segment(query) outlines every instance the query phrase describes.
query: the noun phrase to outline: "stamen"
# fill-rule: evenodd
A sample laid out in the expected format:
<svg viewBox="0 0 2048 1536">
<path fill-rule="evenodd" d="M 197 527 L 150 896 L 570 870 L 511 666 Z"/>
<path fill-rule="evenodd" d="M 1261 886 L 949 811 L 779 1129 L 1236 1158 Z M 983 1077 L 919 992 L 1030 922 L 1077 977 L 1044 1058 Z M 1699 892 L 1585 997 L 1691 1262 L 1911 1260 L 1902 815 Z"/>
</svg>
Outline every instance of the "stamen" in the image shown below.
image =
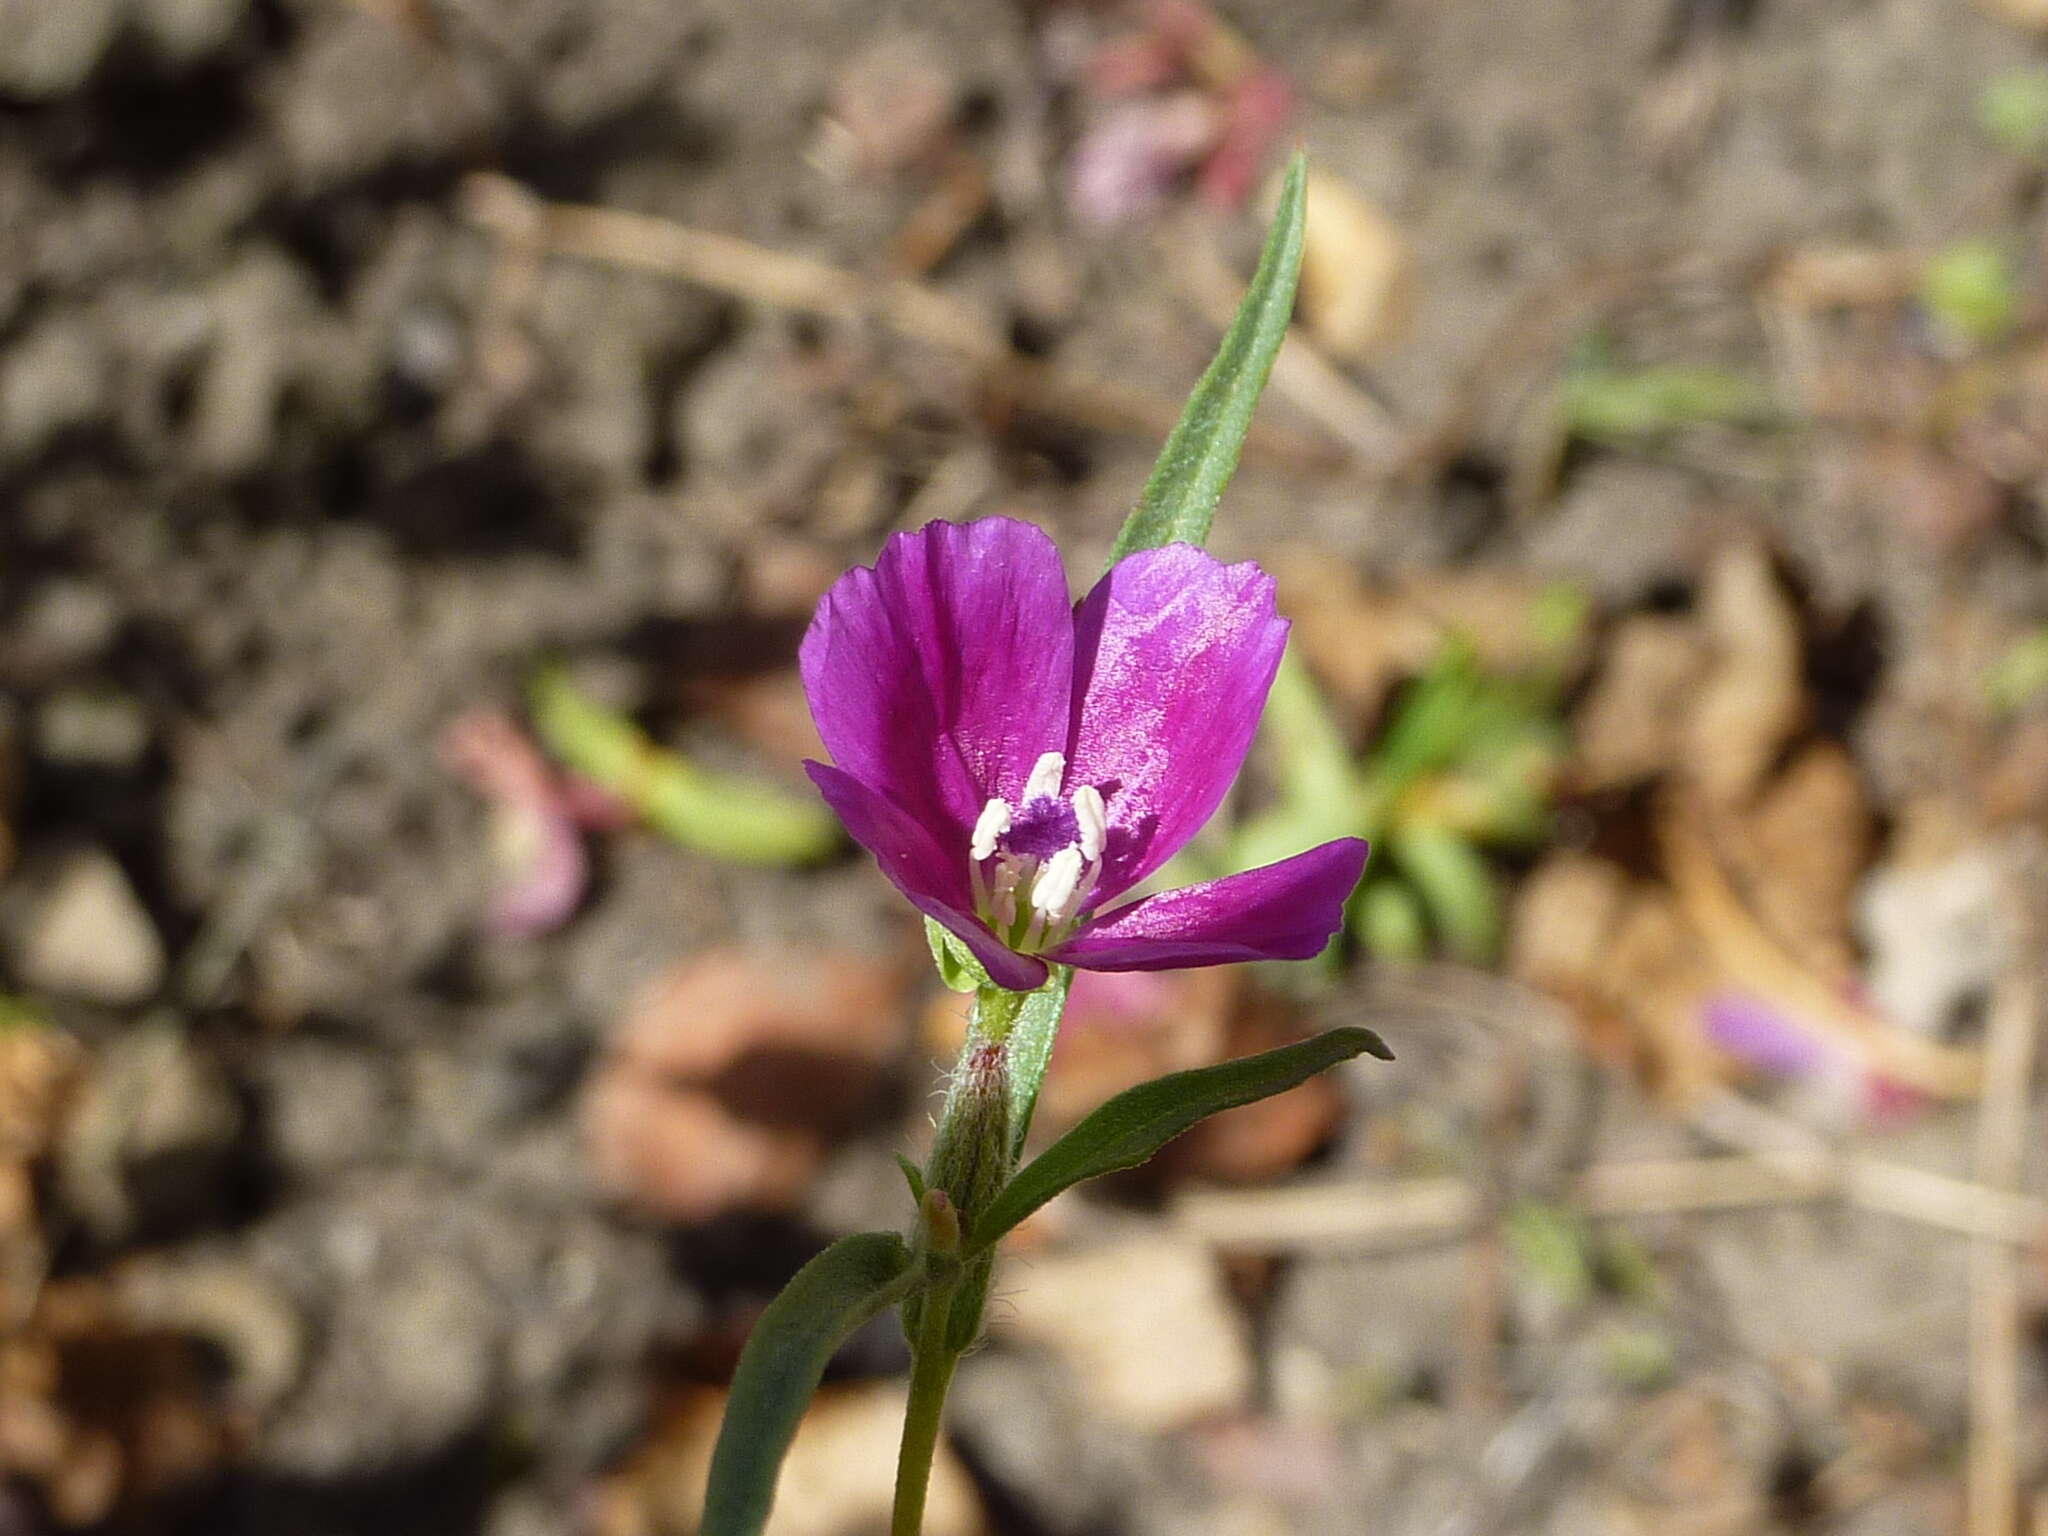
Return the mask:
<svg viewBox="0 0 2048 1536">
<path fill-rule="evenodd" d="M 1072 800 L 1079 836 L 1079 846 L 1084 861 L 1093 862 L 1101 857 L 1106 841 L 1106 811 L 1100 791 L 1092 785 L 1084 785 L 1073 791 Z"/>
<path fill-rule="evenodd" d="M 1030 900 L 1034 910 L 1056 921 L 1063 919 L 1065 907 L 1077 891 L 1083 872 L 1083 860 L 1079 849 L 1071 846 L 1057 852 L 1045 863 L 1032 888 Z"/>
<path fill-rule="evenodd" d="M 1017 915 L 1016 893 L 1027 872 L 1028 863 L 1011 856 L 1006 856 L 998 860 L 990 900 L 990 914 L 998 928 L 1006 930 L 1015 923 Z"/>
<path fill-rule="evenodd" d="M 1087 905 L 1097 886 L 1102 872 L 1102 864 L 1098 861 L 1090 861 L 1086 867 L 1085 874 L 1067 908 L 1067 917 L 1071 918 Z"/>
<path fill-rule="evenodd" d="M 1064 754 L 1054 751 L 1042 754 L 1037 760 L 1028 778 L 1022 797 L 1025 803 L 1041 797 L 1057 797 L 1065 767 Z"/>
<path fill-rule="evenodd" d="M 981 812 L 974 829 L 970 849 L 970 857 L 976 862 L 991 858 L 995 853 L 998 839 L 1010 830 L 1012 823 L 1012 809 L 1002 798 L 991 798 Z"/>
</svg>

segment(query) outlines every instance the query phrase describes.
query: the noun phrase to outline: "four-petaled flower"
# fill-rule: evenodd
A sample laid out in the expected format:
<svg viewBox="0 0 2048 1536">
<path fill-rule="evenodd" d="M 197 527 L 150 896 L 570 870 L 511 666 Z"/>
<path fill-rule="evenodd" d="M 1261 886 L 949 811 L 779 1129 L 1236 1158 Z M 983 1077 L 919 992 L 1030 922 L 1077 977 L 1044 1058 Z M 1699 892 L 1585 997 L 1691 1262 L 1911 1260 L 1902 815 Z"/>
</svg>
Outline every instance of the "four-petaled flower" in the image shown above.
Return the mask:
<svg viewBox="0 0 2048 1536">
<path fill-rule="evenodd" d="M 1142 970 L 1314 956 L 1333 934 L 1367 856 L 1363 840 L 1340 839 L 1263 868 L 1110 906 L 1182 848 L 1214 813 L 1242 765 L 1283 651 L 1289 625 L 1276 615 L 1273 581 L 1253 564 L 1225 565 L 1189 544 L 1142 551 L 1122 560 L 1074 607 L 1054 542 L 1033 525 L 995 517 L 964 525 L 937 522 L 888 540 L 874 567 L 849 570 L 825 596 L 801 646 L 801 674 L 818 729 L 837 766 L 805 765 L 827 802 L 905 896 L 967 945 L 999 987 L 1026 991 L 1045 982 L 1048 961 L 1099 971 Z"/>
</svg>

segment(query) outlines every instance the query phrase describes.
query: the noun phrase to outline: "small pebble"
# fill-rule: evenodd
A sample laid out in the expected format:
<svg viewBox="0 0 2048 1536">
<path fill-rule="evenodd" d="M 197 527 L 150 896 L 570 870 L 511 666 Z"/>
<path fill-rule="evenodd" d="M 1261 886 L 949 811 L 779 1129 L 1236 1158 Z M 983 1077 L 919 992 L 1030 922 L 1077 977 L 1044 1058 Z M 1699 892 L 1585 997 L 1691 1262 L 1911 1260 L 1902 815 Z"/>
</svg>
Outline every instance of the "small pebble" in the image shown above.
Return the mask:
<svg viewBox="0 0 2048 1536">
<path fill-rule="evenodd" d="M 46 762 L 61 768 L 127 772 L 139 765 L 150 744 L 150 726 L 138 701 L 126 693 L 76 689 L 56 693 L 43 701 L 36 713 L 37 752 Z"/>
<path fill-rule="evenodd" d="M 45 100 L 64 95 L 82 84 L 110 45 L 120 19 L 120 0 L 0 0 L 0 94 L 27 100 Z"/>
<path fill-rule="evenodd" d="M 12 948 L 19 977 L 30 988 L 112 1006 L 136 1005 L 154 995 L 163 981 L 166 959 L 163 943 L 118 863 L 104 851 L 91 849 L 74 853 L 53 871 L 16 926 Z"/>
</svg>

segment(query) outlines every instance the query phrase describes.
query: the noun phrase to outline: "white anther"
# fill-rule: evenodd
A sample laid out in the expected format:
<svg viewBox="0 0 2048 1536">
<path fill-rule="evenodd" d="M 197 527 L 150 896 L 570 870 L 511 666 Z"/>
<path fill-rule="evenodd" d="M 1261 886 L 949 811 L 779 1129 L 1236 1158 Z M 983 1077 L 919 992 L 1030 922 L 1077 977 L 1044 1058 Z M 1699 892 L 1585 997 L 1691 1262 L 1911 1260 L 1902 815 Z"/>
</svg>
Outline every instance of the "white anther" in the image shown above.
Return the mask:
<svg viewBox="0 0 2048 1536">
<path fill-rule="evenodd" d="M 1075 790 L 1071 798 L 1079 835 L 1079 848 L 1084 861 L 1093 862 L 1101 857 L 1106 841 L 1107 826 L 1105 805 L 1099 790 L 1091 785 L 1083 785 Z"/>
<path fill-rule="evenodd" d="M 970 849 L 970 857 L 975 861 L 987 860 L 995 853 L 998 839 L 1010 830 L 1012 823 L 1012 809 L 1002 798 L 991 798 L 981 812 L 974 829 Z"/>
<path fill-rule="evenodd" d="M 1023 794 L 1023 801 L 1027 803 L 1041 797 L 1057 797 L 1065 768 L 1065 759 L 1062 753 L 1054 751 L 1042 754 L 1037 760 L 1028 778 Z"/>
<path fill-rule="evenodd" d="M 1045 863 L 1033 886 L 1030 897 L 1031 906 L 1035 911 L 1056 919 L 1063 916 L 1065 906 L 1073 897 L 1079 885 L 1083 871 L 1083 860 L 1078 848 L 1070 846 L 1057 852 Z"/>
</svg>

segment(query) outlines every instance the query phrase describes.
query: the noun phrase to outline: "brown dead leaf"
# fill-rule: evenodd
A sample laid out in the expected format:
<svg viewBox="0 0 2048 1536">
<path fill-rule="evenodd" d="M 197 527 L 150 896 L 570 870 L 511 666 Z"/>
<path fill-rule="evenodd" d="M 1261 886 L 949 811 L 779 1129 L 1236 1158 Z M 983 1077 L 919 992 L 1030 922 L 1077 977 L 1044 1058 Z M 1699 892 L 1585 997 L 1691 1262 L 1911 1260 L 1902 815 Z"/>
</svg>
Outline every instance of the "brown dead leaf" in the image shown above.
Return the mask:
<svg viewBox="0 0 2048 1536">
<path fill-rule="evenodd" d="M 0 1021 L 0 1161 L 33 1159 L 42 1155 L 52 1144 L 58 1115 L 82 1065 L 82 1057 L 68 1036 L 34 1021 Z"/>
<path fill-rule="evenodd" d="M 1508 959 L 1510 973 L 1559 997 L 1574 1009 L 1589 1046 L 1597 1057 L 1632 1069 L 1669 1102 L 1682 1105 L 1716 1078 L 1717 1062 L 1703 1032 L 1700 1008 L 1715 978 L 1699 942 L 1681 920 L 1667 890 L 1633 878 L 1612 862 L 1585 854 L 1563 853 L 1550 856 L 1524 883 L 1511 920 Z"/>
<path fill-rule="evenodd" d="M 1715 804 L 1739 803 L 1754 792 L 1807 715 L 1798 614 L 1777 579 L 1767 552 L 1758 544 L 1740 544 L 1725 549 L 1711 562 L 1701 591 L 1700 616 L 1713 656 L 1685 726 L 1682 766 Z"/>
<path fill-rule="evenodd" d="M 55 1144 L 60 1120 L 81 1077 L 82 1057 L 69 1037 L 32 1020 L 0 1020 L 0 1324 L 11 1325 L 25 1313 L 45 1267 L 44 1242 L 37 1218 L 35 1182 L 36 1167 Z"/>
<path fill-rule="evenodd" d="M 123 1317 L 103 1285 L 79 1278 L 46 1285 L 25 1325 L 0 1337 L 0 1479 L 17 1479 L 41 1493 L 59 1527 L 94 1527 L 126 1512 L 131 1515 L 199 1482 L 216 1470 L 235 1449 L 235 1435 L 207 1391 L 202 1361 L 190 1341 L 171 1333 L 139 1329 Z"/>
<path fill-rule="evenodd" d="M 1608 962 L 1607 1003 L 1634 1021 L 1639 1068 L 1652 1089 L 1671 1105 L 1688 1105 L 1718 1080 L 1718 1061 L 1703 1029 L 1702 1007 L 1717 979 L 1706 956 L 1666 892 L 1645 886 L 1626 907 L 1616 927 Z"/>
<path fill-rule="evenodd" d="M 1584 995 L 1600 990 L 1611 938 L 1630 895 L 1630 878 L 1617 864 L 1587 854 L 1566 852 L 1547 857 L 1522 884 L 1511 920 L 1507 950 L 1507 969 L 1517 979 L 1557 993 Z"/>
<path fill-rule="evenodd" d="M 1659 829 L 1666 870 L 1686 925 L 1697 935 L 1720 982 L 1737 988 L 1793 1017 L 1853 1062 L 1892 1081 L 1938 1098 L 1970 1098 L 1977 1092 L 1983 1070 L 1979 1053 L 1947 1046 L 1892 1026 L 1854 998 L 1846 976 L 1818 974 L 1790 952 L 1743 902 L 1712 842 L 1711 817 L 1682 797 L 1673 797 L 1660 818 Z"/>
<path fill-rule="evenodd" d="M 2030 716 L 2015 726 L 1985 775 L 1982 800 L 1986 820 L 1995 825 L 2032 819 L 2048 819 L 2048 714 Z"/>
<path fill-rule="evenodd" d="M 586 1137 L 598 1180 L 613 1194 L 674 1220 L 701 1220 L 735 1207 L 785 1207 L 800 1194 L 828 1145 L 865 1124 L 901 1043 L 903 973 L 858 956 L 763 953 L 728 949 L 703 952 L 661 977 L 633 1005 L 591 1083 L 584 1106 Z"/>
<path fill-rule="evenodd" d="M 871 1383 L 821 1390 L 803 1419 L 784 1464 L 765 1536 L 860 1536 L 887 1527 L 892 1494 L 893 1471 L 907 1395 L 901 1383 Z M 724 1392 L 701 1388 L 680 1394 L 619 1471 L 596 1492 L 591 1526 L 594 1536 L 694 1536 L 701 1514 L 710 1461 L 724 1405 Z M 923 1530 L 927 1536 L 980 1536 L 987 1528 L 972 1479 L 950 1447 L 942 1441 L 935 1456 Z"/>
<path fill-rule="evenodd" d="M 1851 911 L 1857 885 L 1871 857 L 1875 827 L 1860 778 L 1848 753 L 1834 743 L 1820 742 L 1806 748 L 1765 790 L 1752 810 L 1731 824 L 1723 847 L 1760 920 L 1792 954 L 1818 973 L 1847 980 L 1855 970 Z"/>
<path fill-rule="evenodd" d="M 1576 721 L 1576 779 L 1583 788 L 1595 791 L 1616 788 L 1656 776 L 1679 764 L 1688 738 L 1687 719 L 1708 664 L 1708 646 L 1697 625 L 1688 619 L 1643 613 L 1621 621 L 1610 639 L 1604 664 Z"/>
</svg>

